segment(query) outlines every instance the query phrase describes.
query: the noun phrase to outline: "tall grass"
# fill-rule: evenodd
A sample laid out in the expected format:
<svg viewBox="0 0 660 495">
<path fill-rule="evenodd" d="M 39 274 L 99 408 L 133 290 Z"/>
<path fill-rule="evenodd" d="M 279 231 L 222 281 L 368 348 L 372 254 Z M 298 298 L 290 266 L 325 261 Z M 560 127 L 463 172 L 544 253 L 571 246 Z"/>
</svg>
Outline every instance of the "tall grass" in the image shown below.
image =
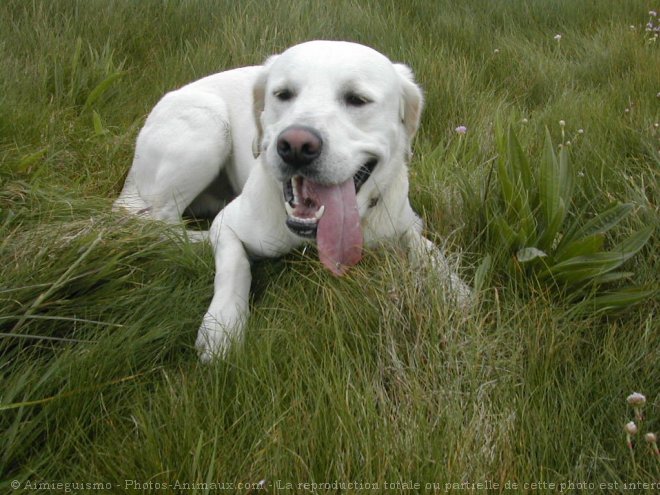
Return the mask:
<svg viewBox="0 0 660 495">
<path fill-rule="evenodd" d="M 538 156 L 547 126 L 558 142 L 561 119 L 571 139 L 571 158 L 578 170 L 572 211 L 588 216 L 614 201 L 635 203 L 635 213 L 612 236 L 624 236 L 644 225 L 658 225 L 658 200 L 660 59 L 657 45 L 648 42 L 643 28 L 654 5 L 645 1 L 470 2 L 430 1 L 251 1 L 31 2 L 4 0 L 0 12 L 0 489 L 10 491 L 12 482 L 109 483 L 108 492 L 142 491 L 177 492 L 173 483 L 235 483 L 264 484 L 268 492 L 337 491 L 299 487 L 297 483 L 353 482 L 379 484 L 407 481 L 422 484 L 416 491 L 445 493 L 446 483 L 492 482 L 532 492 L 531 482 L 563 483 L 585 493 L 627 492 L 624 482 L 658 482 L 660 466 L 640 437 L 635 440 L 633 463 L 622 426 L 633 417 L 624 397 L 636 390 L 648 396 L 643 432 L 660 430 L 660 332 L 656 320 L 657 298 L 616 317 L 574 317 L 559 297 L 499 271 L 486 279 L 476 309 L 467 315 L 448 307 L 433 277 L 411 272 L 403 254 L 394 249 L 373 252 L 347 277 L 338 280 L 327 274 L 309 252 L 255 263 L 252 314 L 244 345 L 234 348 L 226 360 L 207 366 L 198 365 L 193 347 L 196 329 L 212 295 L 213 263 L 210 247 L 182 242 L 176 229 L 120 219 L 108 212 L 131 162 L 135 137 L 149 110 L 164 92 L 212 72 L 258 62 L 292 44 L 315 37 L 363 42 L 413 67 L 428 102 L 411 167 L 411 200 L 427 221 L 429 235 L 452 252 L 463 251 L 462 272 L 469 280 L 488 251 L 480 210 L 495 157 L 494 123 L 513 124 L 528 155 Z M 627 267 L 640 285 L 658 288 L 657 234 Z M 459 192 L 466 182 L 481 196 L 464 203 Z M 170 483 L 163 491 L 146 483 Z M 195 491 L 214 492 L 202 484 Z"/>
</svg>

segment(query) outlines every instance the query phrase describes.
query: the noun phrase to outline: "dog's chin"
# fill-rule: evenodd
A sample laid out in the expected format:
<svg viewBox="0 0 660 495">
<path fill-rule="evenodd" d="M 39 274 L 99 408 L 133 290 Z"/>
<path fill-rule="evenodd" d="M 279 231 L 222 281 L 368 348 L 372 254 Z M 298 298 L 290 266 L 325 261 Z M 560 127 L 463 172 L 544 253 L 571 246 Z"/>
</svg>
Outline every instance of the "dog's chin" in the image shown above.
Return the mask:
<svg viewBox="0 0 660 495">
<path fill-rule="evenodd" d="M 316 238 L 317 231 L 318 225 L 318 220 L 314 221 L 306 222 L 291 216 L 287 215 L 286 224 L 289 230 L 297 236 L 304 239 L 310 239 L 312 240 Z"/>
<path fill-rule="evenodd" d="M 304 239 L 316 239 L 318 224 L 325 211 L 325 205 L 317 203 L 314 199 L 305 196 L 303 184 L 305 180 L 309 180 L 300 175 L 295 175 L 283 181 L 283 190 L 284 204 L 287 215 L 286 224 L 291 232 Z M 364 184 L 368 181 L 378 162 L 378 158 L 371 158 L 361 166 L 353 177 L 353 182 L 355 189 L 356 196 Z"/>
</svg>

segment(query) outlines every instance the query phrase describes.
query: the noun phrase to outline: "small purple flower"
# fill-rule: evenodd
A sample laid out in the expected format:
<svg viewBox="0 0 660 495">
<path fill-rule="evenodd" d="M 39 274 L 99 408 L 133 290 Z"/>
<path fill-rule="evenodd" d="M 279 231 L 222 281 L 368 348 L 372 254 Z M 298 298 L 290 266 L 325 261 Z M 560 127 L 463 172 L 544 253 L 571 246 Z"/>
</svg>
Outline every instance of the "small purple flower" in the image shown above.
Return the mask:
<svg viewBox="0 0 660 495">
<path fill-rule="evenodd" d="M 633 446 L 632 441 L 632 437 L 636 435 L 638 431 L 637 425 L 632 421 L 624 425 L 624 430 L 626 434 L 626 442 L 629 449 L 632 450 Z"/>
<path fill-rule="evenodd" d="M 657 12 L 653 10 L 651 10 L 650 12 L 649 10 L 649 15 L 653 17 L 657 17 Z"/>
<path fill-rule="evenodd" d="M 455 128 L 455 132 L 456 132 L 459 134 L 466 134 L 467 130 L 467 127 L 462 125 Z"/>
<path fill-rule="evenodd" d="M 644 406 L 646 402 L 646 398 L 643 394 L 636 392 L 635 392 L 628 396 L 626 400 L 628 404 L 634 407 Z"/>
</svg>

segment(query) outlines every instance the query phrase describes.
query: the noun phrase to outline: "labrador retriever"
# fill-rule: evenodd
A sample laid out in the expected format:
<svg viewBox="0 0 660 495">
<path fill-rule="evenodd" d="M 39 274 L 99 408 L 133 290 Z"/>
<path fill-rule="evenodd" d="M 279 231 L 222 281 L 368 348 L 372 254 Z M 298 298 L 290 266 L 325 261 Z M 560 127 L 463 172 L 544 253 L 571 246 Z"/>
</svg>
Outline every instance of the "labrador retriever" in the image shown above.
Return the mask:
<svg viewBox="0 0 660 495">
<path fill-rule="evenodd" d="M 206 77 L 165 95 L 152 111 L 138 137 L 134 160 L 116 207 L 166 222 L 180 222 L 183 210 L 214 213 L 219 204 L 211 186 L 223 169 L 232 187 L 239 195 L 217 214 L 208 233 L 215 255 L 214 297 L 199 329 L 196 345 L 203 362 L 224 354 L 233 340 L 239 340 L 247 317 L 251 280 L 250 257 L 278 257 L 308 242 L 316 242 L 321 263 L 335 275 L 342 275 L 360 260 L 363 248 L 389 239 L 402 241 L 416 264 L 428 259 L 456 303 L 465 305 L 471 290 L 449 267 L 438 247 L 422 236 L 422 221 L 413 211 L 408 200 L 408 163 L 423 104 L 423 96 L 408 66 L 393 63 L 379 52 L 359 44 L 334 41 L 312 41 L 297 45 L 268 59 L 263 66 L 241 68 Z"/>
</svg>

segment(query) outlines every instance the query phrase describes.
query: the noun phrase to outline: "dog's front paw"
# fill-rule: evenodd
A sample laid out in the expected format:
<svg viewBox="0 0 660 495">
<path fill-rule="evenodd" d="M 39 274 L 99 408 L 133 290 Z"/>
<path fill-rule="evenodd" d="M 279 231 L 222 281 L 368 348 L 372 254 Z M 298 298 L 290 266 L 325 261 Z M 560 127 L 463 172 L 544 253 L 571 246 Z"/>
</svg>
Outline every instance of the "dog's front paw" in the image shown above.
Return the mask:
<svg viewBox="0 0 660 495">
<path fill-rule="evenodd" d="M 475 299 L 472 288 L 466 283 L 462 279 L 455 270 L 455 266 L 451 266 L 445 257 L 437 253 L 431 258 L 432 266 L 432 271 L 437 277 L 444 290 L 444 297 L 447 302 L 456 307 L 462 310 L 468 310 L 473 306 Z"/>
<path fill-rule="evenodd" d="M 222 358 L 226 355 L 232 340 L 230 332 L 221 325 L 206 317 L 199 329 L 195 345 L 199 358 L 202 363 L 209 363 L 215 359 Z"/>
<path fill-rule="evenodd" d="M 474 303 L 475 299 L 473 291 L 457 274 L 452 274 L 449 283 L 449 298 L 460 308 L 464 310 L 470 309 Z"/>
</svg>

